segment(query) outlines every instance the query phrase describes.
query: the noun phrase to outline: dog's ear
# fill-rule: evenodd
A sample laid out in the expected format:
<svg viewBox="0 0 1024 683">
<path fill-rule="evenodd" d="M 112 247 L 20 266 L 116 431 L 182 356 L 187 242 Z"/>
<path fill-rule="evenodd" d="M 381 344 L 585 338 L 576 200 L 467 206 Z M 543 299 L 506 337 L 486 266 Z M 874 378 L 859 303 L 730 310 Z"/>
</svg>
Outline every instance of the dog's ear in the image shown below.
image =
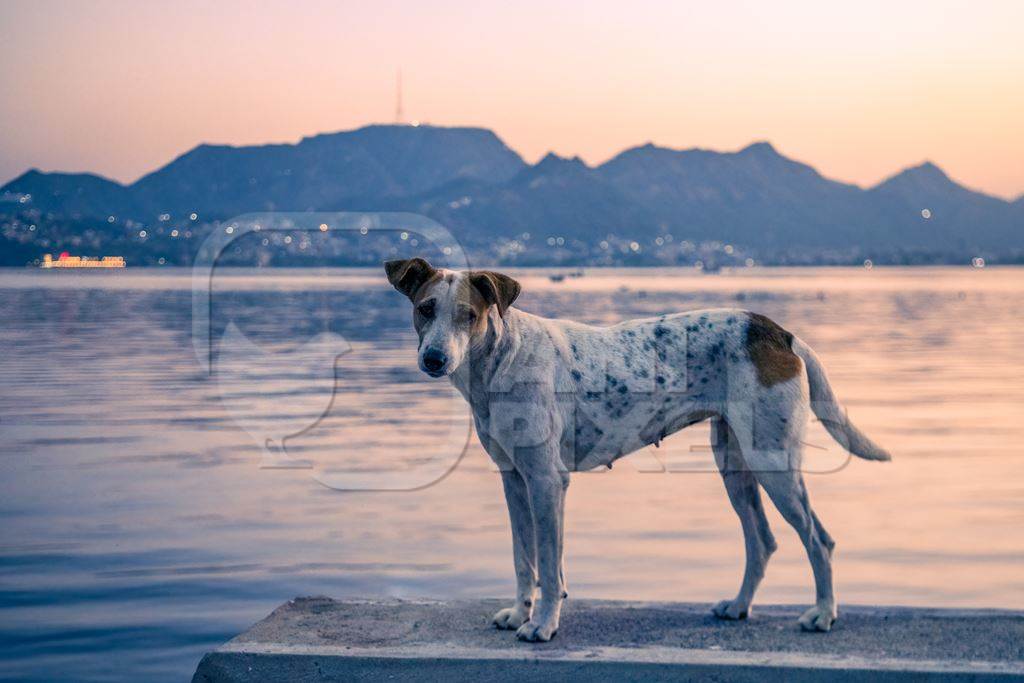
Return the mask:
<svg viewBox="0 0 1024 683">
<path fill-rule="evenodd" d="M 397 290 L 411 299 L 422 285 L 434 276 L 438 272 L 426 260 L 417 257 L 405 260 L 393 260 L 385 262 L 385 270 L 389 281 Z"/>
<path fill-rule="evenodd" d="M 520 294 L 521 286 L 516 280 L 506 275 L 490 271 L 474 271 L 469 274 L 469 280 L 472 285 L 489 305 L 497 305 L 499 314 L 503 316 L 508 309 Z"/>
</svg>

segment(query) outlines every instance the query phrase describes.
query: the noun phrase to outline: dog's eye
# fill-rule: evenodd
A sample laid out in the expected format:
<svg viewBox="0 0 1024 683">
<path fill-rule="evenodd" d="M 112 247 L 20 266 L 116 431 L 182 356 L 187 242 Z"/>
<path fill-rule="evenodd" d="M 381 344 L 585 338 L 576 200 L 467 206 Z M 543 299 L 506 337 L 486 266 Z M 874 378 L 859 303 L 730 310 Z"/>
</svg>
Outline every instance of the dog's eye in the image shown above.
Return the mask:
<svg viewBox="0 0 1024 683">
<path fill-rule="evenodd" d="M 435 305 L 433 301 L 429 301 L 420 304 L 417 308 L 419 314 L 426 318 L 433 318 L 435 310 Z"/>
<path fill-rule="evenodd" d="M 474 311 L 470 310 L 467 315 L 467 320 L 468 318 L 469 323 L 473 323 L 476 321 L 477 317 L 477 313 Z"/>
</svg>

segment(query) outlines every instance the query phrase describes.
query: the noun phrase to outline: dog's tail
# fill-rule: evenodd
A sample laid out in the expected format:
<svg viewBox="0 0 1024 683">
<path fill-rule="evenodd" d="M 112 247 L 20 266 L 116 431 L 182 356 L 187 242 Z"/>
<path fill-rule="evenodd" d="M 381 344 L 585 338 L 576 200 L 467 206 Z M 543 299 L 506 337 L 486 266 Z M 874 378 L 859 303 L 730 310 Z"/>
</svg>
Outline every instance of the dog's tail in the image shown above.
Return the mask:
<svg viewBox="0 0 1024 683">
<path fill-rule="evenodd" d="M 845 409 L 839 402 L 830 385 L 823 367 L 813 350 L 804 342 L 794 336 L 791 348 L 804 362 L 809 382 L 811 408 L 833 438 L 852 454 L 868 460 L 883 461 L 891 461 L 891 455 L 884 449 L 875 443 L 850 422 Z"/>
</svg>

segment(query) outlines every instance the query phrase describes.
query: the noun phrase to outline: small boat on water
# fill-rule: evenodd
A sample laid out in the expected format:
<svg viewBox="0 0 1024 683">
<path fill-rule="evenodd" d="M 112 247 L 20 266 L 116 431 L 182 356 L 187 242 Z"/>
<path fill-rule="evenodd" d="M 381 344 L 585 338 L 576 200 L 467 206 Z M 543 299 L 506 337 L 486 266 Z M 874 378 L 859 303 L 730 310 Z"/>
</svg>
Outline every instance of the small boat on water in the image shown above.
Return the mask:
<svg viewBox="0 0 1024 683">
<path fill-rule="evenodd" d="M 578 269 L 567 273 L 553 273 L 548 275 L 550 281 L 558 283 L 558 282 L 562 282 L 567 278 L 578 278 L 583 277 L 584 273 L 582 269 Z"/>
<path fill-rule="evenodd" d="M 55 260 L 51 254 L 44 254 L 40 267 L 44 269 L 85 268 L 126 268 L 125 258 L 121 256 L 105 256 L 101 258 L 84 256 L 73 256 L 66 252 L 62 252 Z"/>
</svg>

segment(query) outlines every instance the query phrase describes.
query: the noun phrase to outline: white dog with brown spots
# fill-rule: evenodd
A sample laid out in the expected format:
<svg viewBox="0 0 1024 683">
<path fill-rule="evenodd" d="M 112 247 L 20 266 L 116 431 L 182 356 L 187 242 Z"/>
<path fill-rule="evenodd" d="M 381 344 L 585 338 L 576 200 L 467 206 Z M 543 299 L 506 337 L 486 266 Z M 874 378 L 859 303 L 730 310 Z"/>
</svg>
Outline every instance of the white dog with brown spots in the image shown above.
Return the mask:
<svg viewBox="0 0 1024 683">
<path fill-rule="evenodd" d="M 481 443 L 501 472 L 511 523 L 517 590 L 516 602 L 493 616 L 497 627 L 517 630 L 519 639 L 546 642 L 557 632 L 565 589 L 563 566 L 563 513 L 570 472 L 610 465 L 616 460 L 706 418 L 712 420 L 712 449 L 745 537 L 746 567 L 737 597 L 715 604 L 713 613 L 723 619 L 745 619 L 776 543 L 765 516 L 760 487 L 799 534 L 810 560 L 816 587 L 816 603 L 798 619 L 805 630 L 829 631 L 837 615 L 831 564 L 834 542 L 812 510 L 801 473 L 801 439 L 811 409 L 835 439 L 854 455 L 871 460 L 888 460 L 891 456 L 852 425 L 833 393 L 820 362 L 806 344 L 762 315 L 731 309 L 694 311 L 601 327 L 538 317 L 511 307 L 521 286 L 508 276 L 488 271 L 460 272 L 436 269 L 421 258 L 386 262 L 388 281 L 413 302 L 420 368 L 431 377 L 448 376 L 470 404 Z"/>
</svg>

